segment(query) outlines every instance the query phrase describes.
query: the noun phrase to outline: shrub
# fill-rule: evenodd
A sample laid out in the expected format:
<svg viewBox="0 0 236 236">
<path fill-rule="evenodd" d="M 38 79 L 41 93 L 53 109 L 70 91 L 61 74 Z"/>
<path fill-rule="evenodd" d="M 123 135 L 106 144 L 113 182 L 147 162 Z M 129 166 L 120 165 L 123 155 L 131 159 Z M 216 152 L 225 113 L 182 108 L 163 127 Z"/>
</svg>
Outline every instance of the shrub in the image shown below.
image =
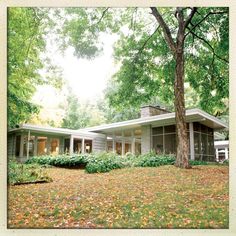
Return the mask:
<svg viewBox="0 0 236 236">
<path fill-rule="evenodd" d="M 9 161 L 8 166 L 8 183 L 13 184 L 27 183 L 44 182 L 51 182 L 52 180 L 47 174 L 46 170 L 45 169 L 46 165 L 40 166 L 42 165 L 36 164 L 30 164 L 26 165 L 24 164 L 20 164 L 14 161 Z"/>
<path fill-rule="evenodd" d="M 155 167 L 163 165 L 173 165 L 175 162 L 175 156 L 173 155 L 163 155 L 165 154 L 159 155 L 155 154 L 151 152 L 150 153 L 142 155 L 139 156 L 136 162 L 136 166 L 145 167 Z"/>
<path fill-rule="evenodd" d="M 212 163 L 210 163 L 205 161 L 193 160 L 189 160 L 189 164 L 192 165 L 208 165 Z"/>
<path fill-rule="evenodd" d="M 89 159 L 92 158 L 87 154 L 80 154 L 82 155 L 77 155 L 69 156 L 65 155 L 53 156 L 43 156 L 33 157 L 26 161 L 25 163 L 27 164 L 36 163 L 42 165 L 50 165 L 60 167 L 79 167 L 87 164 Z"/>
<path fill-rule="evenodd" d="M 85 168 L 86 172 L 89 173 L 99 173 L 108 172 L 113 169 L 116 169 L 124 167 L 124 164 L 121 156 L 117 155 L 113 153 L 100 153 L 98 154 L 93 156 L 93 158 L 89 159 L 89 160 Z"/>
</svg>

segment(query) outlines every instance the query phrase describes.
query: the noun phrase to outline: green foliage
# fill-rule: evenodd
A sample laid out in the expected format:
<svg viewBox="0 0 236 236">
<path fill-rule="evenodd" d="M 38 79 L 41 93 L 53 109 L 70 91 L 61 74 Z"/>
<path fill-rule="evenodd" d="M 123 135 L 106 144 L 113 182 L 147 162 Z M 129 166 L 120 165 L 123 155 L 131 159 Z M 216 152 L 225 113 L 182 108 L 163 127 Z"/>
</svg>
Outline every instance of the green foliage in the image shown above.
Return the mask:
<svg viewBox="0 0 236 236">
<path fill-rule="evenodd" d="M 52 156 L 43 156 L 33 157 L 27 160 L 24 164 L 31 164 L 48 165 L 52 166 L 68 168 L 75 167 L 85 167 L 85 171 L 88 173 L 99 173 L 108 172 L 114 169 L 126 168 L 133 167 L 156 167 L 164 165 L 175 165 L 175 155 L 159 154 L 158 155 L 153 152 L 137 156 L 130 153 L 128 153 L 123 157 L 114 153 L 101 152 L 103 153 L 79 154 L 71 156 L 66 155 Z M 189 160 L 191 166 L 198 165 L 214 165 L 217 163 L 211 162 L 193 160 Z M 224 165 L 228 165 L 228 161 L 224 161 Z"/>
<path fill-rule="evenodd" d="M 190 160 L 189 160 L 190 165 L 208 165 L 211 163 L 204 161 Z"/>
<path fill-rule="evenodd" d="M 52 22 L 48 15 L 49 9 L 11 7 L 13 8 L 8 8 L 8 63 L 7 67 L 8 83 L 8 126 L 13 127 L 17 124 L 29 121 L 33 114 L 38 113 L 40 108 L 39 106 L 30 102 L 31 99 L 36 90 L 36 86 L 44 84 L 49 84 L 59 88 L 61 85 L 61 76 L 60 71 L 57 66 L 53 65 L 49 58 L 42 54 L 46 48 L 46 36 L 49 28 L 52 27 Z M 40 72 L 43 68 L 46 77 L 42 78 Z"/>
<path fill-rule="evenodd" d="M 118 169 L 124 167 L 124 163 L 125 161 L 121 156 L 111 153 L 103 153 L 99 154 L 90 159 L 90 160 L 86 166 L 85 170 L 89 173 L 99 173 L 108 172 L 114 169 Z"/>
<path fill-rule="evenodd" d="M 171 155 L 157 155 L 151 152 L 150 153 L 142 155 L 138 157 L 138 162 L 137 160 L 136 166 L 145 167 L 155 167 L 163 165 L 173 165 L 175 162 L 175 156 Z"/>
<path fill-rule="evenodd" d="M 116 107 L 120 112 L 124 108 L 137 108 L 144 103 L 150 103 L 154 98 L 158 98 L 160 102 L 165 104 L 169 107 L 174 107 L 174 83 L 175 61 L 170 51 L 164 38 L 161 28 L 156 23 L 156 19 L 150 14 L 150 9 L 146 8 L 125 8 L 121 9 L 115 8 L 83 8 L 78 9 L 67 9 L 65 13 L 68 17 L 64 24 L 63 36 L 65 36 L 63 47 L 74 47 L 76 56 L 81 57 L 93 58 L 101 53 L 102 47 L 99 40 L 102 33 L 115 33 L 118 37 L 115 47 L 114 58 L 121 65 L 118 71 L 109 82 L 109 86 L 106 95 L 111 106 Z M 190 26 L 186 31 L 186 35 L 184 47 L 185 55 L 185 81 L 189 83 L 190 87 L 187 92 L 189 97 L 193 95 L 196 99 L 190 99 L 186 104 L 187 108 L 197 106 L 210 113 L 215 114 L 224 114 L 228 112 L 229 81 L 228 74 L 229 36 L 228 8 L 214 7 L 209 8 L 199 7 L 191 22 Z M 174 39 L 178 30 L 178 23 L 175 17 L 175 8 L 158 8 L 170 30 Z M 183 14 L 185 18 L 188 14 L 189 8 L 183 8 Z"/>
<path fill-rule="evenodd" d="M 61 126 L 61 127 L 66 128 L 77 129 L 92 126 L 98 125 L 105 122 L 104 121 L 103 112 L 96 107 L 98 106 L 93 105 L 88 102 L 85 103 L 79 102 L 78 97 L 74 94 L 73 93 L 71 88 L 69 88 L 68 91 L 69 93 L 67 97 L 67 104 L 61 107 L 65 110 L 65 116 L 62 121 Z"/>
<path fill-rule="evenodd" d="M 65 155 L 53 156 L 43 156 L 33 157 L 27 160 L 25 163 L 28 164 L 36 163 L 42 165 L 48 165 L 60 167 L 79 167 L 84 165 L 88 163 L 89 158 L 91 158 L 90 156 L 85 154 L 80 154 L 82 155 L 77 155 L 69 156 Z"/>
<path fill-rule="evenodd" d="M 23 164 L 20 164 L 14 161 L 10 161 L 8 164 L 8 183 L 13 184 L 27 183 L 44 182 L 51 182 L 52 180 L 47 174 L 46 170 L 45 169 L 46 166 L 44 164 L 44 166 L 36 164 L 31 164 L 27 165 Z"/>
</svg>

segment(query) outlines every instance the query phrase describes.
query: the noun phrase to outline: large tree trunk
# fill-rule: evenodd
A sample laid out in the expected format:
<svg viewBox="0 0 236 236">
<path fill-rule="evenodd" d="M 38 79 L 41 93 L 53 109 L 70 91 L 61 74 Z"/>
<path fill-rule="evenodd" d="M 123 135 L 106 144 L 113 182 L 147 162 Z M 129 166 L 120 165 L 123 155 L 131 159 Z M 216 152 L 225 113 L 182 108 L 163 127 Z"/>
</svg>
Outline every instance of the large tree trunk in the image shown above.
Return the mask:
<svg viewBox="0 0 236 236">
<path fill-rule="evenodd" d="M 188 141 L 187 130 L 185 114 L 184 88 L 184 53 L 182 49 L 181 51 L 176 53 L 176 59 L 175 80 L 174 86 L 175 102 L 176 124 L 177 146 L 176 161 L 175 165 L 179 167 L 185 168 L 189 168 L 188 155 L 189 157 L 189 146 Z"/>
<path fill-rule="evenodd" d="M 176 43 L 173 39 L 169 28 L 164 20 L 162 16 L 159 12 L 156 7 L 151 7 L 152 13 L 156 19 L 163 30 L 164 36 L 167 43 L 175 59 L 176 64 L 175 73 L 174 91 L 175 99 L 176 124 L 177 141 L 177 145 L 176 166 L 183 168 L 190 168 L 189 163 L 189 144 L 188 140 L 186 123 L 185 112 L 184 87 L 184 52 L 185 30 L 190 23 L 197 9 L 193 7 L 190 13 L 184 21 L 183 8 L 179 7 L 176 8 L 175 16 L 178 21 L 178 31 L 176 41 Z"/>
<path fill-rule="evenodd" d="M 179 29 L 177 37 L 176 51 L 175 56 L 176 65 L 175 72 L 174 93 L 175 97 L 176 129 L 177 141 L 176 166 L 178 167 L 185 168 L 189 168 L 189 145 L 187 133 L 187 129 L 185 111 L 184 87 L 184 22 L 180 20 L 179 23 Z"/>
</svg>

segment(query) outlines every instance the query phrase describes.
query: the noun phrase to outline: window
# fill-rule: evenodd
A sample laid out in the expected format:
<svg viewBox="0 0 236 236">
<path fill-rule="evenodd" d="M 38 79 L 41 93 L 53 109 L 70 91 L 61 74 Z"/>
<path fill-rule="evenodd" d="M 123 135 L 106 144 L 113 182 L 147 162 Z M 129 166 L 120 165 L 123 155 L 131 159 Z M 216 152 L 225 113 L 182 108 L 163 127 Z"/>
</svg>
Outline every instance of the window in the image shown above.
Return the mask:
<svg viewBox="0 0 236 236">
<path fill-rule="evenodd" d="M 16 137 L 16 143 L 15 152 L 15 156 L 18 157 L 20 156 L 20 147 L 21 137 L 22 136 L 18 135 Z"/>
<path fill-rule="evenodd" d="M 79 139 L 74 138 L 73 148 L 73 152 L 76 153 L 81 153 L 82 151 L 82 141 L 83 140 Z"/>
<path fill-rule="evenodd" d="M 176 135 L 175 133 L 173 134 L 165 134 L 164 137 L 164 144 L 165 144 L 164 148 L 164 152 L 167 154 L 177 153 L 176 152 Z"/>
<path fill-rule="evenodd" d="M 116 142 L 116 153 L 120 155 L 122 154 L 122 146 L 121 142 Z"/>
<path fill-rule="evenodd" d="M 92 140 L 85 140 L 84 146 L 85 150 L 84 149 L 85 153 L 91 153 L 92 151 Z"/>
<path fill-rule="evenodd" d="M 130 152 L 131 152 L 131 144 L 129 143 L 125 143 L 125 153 Z"/>
<path fill-rule="evenodd" d="M 38 137 L 37 148 L 37 155 L 43 155 L 47 154 L 47 137 Z"/>
<path fill-rule="evenodd" d="M 176 132 L 175 127 L 175 125 L 171 125 L 169 126 L 165 126 L 164 128 L 164 132 L 167 133 L 175 133 Z"/>
<path fill-rule="evenodd" d="M 162 135 L 163 133 L 163 127 L 156 127 L 152 129 L 152 134 L 155 135 Z"/>
<path fill-rule="evenodd" d="M 158 136 L 153 136 L 153 149 L 154 149 L 156 153 L 163 153 L 164 149 L 163 148 L 163 135 L 156 135 Z"/>
<path fill-rule="evenodd" d="M 56 155 L 59 154 L 59 139 L 53 138 L 52 140 L 51 138 L 50 147 L 50 154 Z"/>
<path fill-rule="evenodd" d="M 64 141 L 64 153 L 69 154 L 70 144 L 70 139 L 68 138 L 67 137 Z"/>
<path fill-rule="evenodd" d="M 34 154 L 34 142 L 35 136 L 30 136 L 29 141 L 29 145 L 28 142 L 28 136 L 24 136 L 23 151 L 23 156 L 27 156 L 27 148 L 29 152 L 29 154 L 28 152 L 29 156 L 33 156 Z"/>
</svg>

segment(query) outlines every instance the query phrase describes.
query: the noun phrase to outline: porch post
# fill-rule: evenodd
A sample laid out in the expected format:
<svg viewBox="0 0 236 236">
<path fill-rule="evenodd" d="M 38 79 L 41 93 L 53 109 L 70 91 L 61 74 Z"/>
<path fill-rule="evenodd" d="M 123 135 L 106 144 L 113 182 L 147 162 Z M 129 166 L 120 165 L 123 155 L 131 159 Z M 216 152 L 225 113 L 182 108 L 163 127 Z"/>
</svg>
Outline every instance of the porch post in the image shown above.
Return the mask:
<svg viewBox="0 0 236 236">
<path fill-rule="evenodd" d="M 82 142 L 82 143 L 81 150 L 82 148 L 81 153 L 85 153 L 85 139 L 83 137 Z"/>
<path fill-rule="evenodd" d="M 193 123 L 191 123 L 193 122 L 189 123 L 190 139 L 190 158 L 191 160 L 195 160 L 194 145 L 194 134 L 193 127 Z"/>
<path fill-rule="evenodd" d="M 216 148 L 216 161 L 219 162 L 219 155 L 218 148 Z"/>
<path fill-rule="evenodd" d="M 225 160 L 228 160 L 228 149 L 229 148 L 225 147 Z"/>
<path fill-rule="evenodd" d="M 27 160 L 29 157 L 29 148 L 30 134 L 30 129 L 28 132 L 27 145 Z"/>
<path fill-rule="evenodd" d="M 73 155 L 74 143 L 74 138 L 72 134 L 70 137 L 70 143 L 69 154 L 72 155 Z"/>
<path fill-rule="evenodd" d="M 24 134 L 21 134 L 20 143 L 20 150 L 19 157 L 23 157 L 24 141 Z"/>
<path fill-rule="evenodd" d="M 34 141 L 34 156 L 37 156 L 37 145 L 38 141 L 37 143 L 38 139 L 38 136 L 35 136 Z"/>
<path fill-rule="evenodd" d="M 113 151 L 114 154 L 116 150 L 115 149 L 116 142 L 115 141 L 115 135 L 113 134 L 112 138 L 113 144 L 112 142 L 113 147 L 112 145 Z"/>
<path fill-rule="evenodd" d="M 124 131 L 122 131 L 122 156 L 126 155 L 125 154 L 125 144 L 124 135 Z"/>
<path fill-rule="evenodd" d="M 47 137 L 46 150 L 46 154 L 49 155 L 50 155 L 50 144 L 51 138 L 49 137 Z"/>
<path fill-rule="evenodd" d="M 132 131 L 131 134 L 131 140 L 132 138 L 131 143 L 131 153 L 134 154 L 135 154 L 135 142 L 134 131 Z"/>
</svg>

